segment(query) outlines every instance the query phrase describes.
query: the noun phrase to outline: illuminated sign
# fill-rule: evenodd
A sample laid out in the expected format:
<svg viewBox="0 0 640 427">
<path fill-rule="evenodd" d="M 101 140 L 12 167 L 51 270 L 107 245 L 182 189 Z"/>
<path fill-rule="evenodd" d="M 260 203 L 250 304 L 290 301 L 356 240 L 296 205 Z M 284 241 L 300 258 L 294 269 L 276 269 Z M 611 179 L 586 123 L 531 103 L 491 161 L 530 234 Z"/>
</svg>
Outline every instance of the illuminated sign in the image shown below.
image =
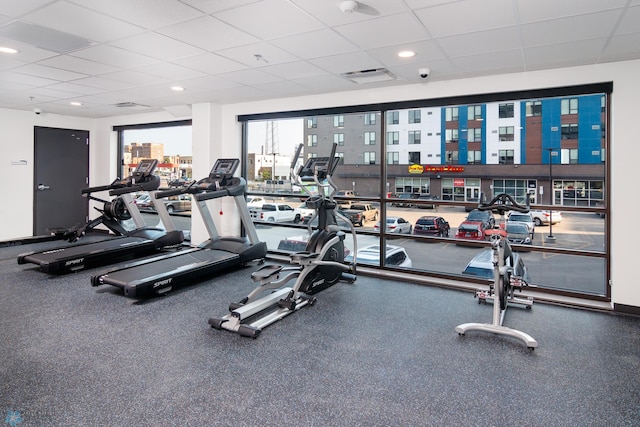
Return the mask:
<svg viewBox="0 0 640 427">
<path fill-rule="evenodd" d="M 439 165 L 435 166 L 430 166 L 428 165 L 424 167 L 424 171 L 425 173 L 429 172 L 434 173 L 461 172 L 465 171 L 463 166 Z"/>
<path fill-rule="evenodd" d="M 424 170 L 423 166 L 416 164 L 414 164 L 409 166 L 408 171 L 411 174 L 421 174 L 425 171 Z"/>
</svg>

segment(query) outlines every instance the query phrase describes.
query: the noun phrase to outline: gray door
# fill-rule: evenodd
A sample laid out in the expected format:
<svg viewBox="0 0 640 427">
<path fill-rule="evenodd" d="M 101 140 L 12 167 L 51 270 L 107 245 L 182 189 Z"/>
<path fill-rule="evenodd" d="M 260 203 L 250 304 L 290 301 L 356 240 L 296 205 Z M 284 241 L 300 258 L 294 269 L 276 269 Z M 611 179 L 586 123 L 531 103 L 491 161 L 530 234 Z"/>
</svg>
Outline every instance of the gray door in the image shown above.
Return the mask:
<svg viewBox="0 0 640 427">
<path fill-rule="evenodd" d="M 88 217 L 88 199 L 81 196 L 81 189 L 88 187 L 89 153 L 89 131 L 35 127 L 34 138 L 34 225 L 33 230 L 34 236 L 50 234 L 51 230 L 71 227 L 78 224 L 84 224 Z"/>
</svg>

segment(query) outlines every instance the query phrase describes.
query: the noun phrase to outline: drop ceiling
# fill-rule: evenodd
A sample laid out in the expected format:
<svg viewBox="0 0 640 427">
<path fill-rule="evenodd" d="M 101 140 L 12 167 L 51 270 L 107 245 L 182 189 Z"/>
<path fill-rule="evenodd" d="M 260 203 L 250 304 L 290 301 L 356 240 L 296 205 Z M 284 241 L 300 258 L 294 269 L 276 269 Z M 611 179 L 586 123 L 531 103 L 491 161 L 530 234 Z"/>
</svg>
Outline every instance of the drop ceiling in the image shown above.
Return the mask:
<svg viewBox="0 0 640 427">
<path fill-rule="evenodd" d="M 95 118 L 164 110 L 183 116 L 193 103 L 212 102 L 221 104 L 420 83 L 419 68 L 431 69 L 430 81 L 445 80 L 640 59 L 640 0 L 362 0 L 355 11 L 345 14 L 336 0 L 0 0 L 0 46 L 19 50 L 16 54 L 0 53 L 0 108 L 28 110 L 39 107 L 43 112 Z M 377 70 L 389 78 L 354 79 L 365 70 Z M 412 58 L 398 58 L 399 51 L 414 50 Z M 171 90 L 176 86 L 185 88 L 181 92 Z"/>
</svg>

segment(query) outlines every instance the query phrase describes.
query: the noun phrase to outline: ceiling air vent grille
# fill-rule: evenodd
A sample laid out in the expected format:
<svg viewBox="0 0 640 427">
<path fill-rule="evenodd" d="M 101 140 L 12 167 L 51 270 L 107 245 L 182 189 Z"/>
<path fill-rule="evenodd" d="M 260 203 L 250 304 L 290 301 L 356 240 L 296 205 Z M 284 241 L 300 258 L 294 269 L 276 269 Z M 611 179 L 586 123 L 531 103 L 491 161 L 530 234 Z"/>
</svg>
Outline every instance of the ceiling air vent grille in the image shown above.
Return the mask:
<svg viewBox="0 0 640 427">
<path fill-rule="evenodd" d="M 390 71 L 384 68 L 375 68 L 377 69 L 372 69 L 349 72 L 341 74 L 341 76 L 355 83 L 360 84 L 372 83 L 390 81 L 397 79 Z"/>
<path fill-rule="evenodd" d="M 149 105 L 145 105 L 132 102 L 122 102 L 120 103 L 114 104 L 115 107 L 122 108 L 147 108 L 151 107 Z"/>
</svg>

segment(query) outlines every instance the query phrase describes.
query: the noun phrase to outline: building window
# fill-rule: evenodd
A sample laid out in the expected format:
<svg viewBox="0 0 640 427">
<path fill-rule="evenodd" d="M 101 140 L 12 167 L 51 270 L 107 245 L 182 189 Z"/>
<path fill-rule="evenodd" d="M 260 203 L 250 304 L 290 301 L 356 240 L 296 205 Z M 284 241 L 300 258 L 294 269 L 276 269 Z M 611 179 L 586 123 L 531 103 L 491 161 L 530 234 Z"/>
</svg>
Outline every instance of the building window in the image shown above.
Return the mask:
<svg viewBox="0 0 640 427">
<path fill-rule="evenodd" d="M 344 133 L 334 133 L 333 136 L 334 143 L 338 144 L 340 146 L 344 146 L 345 138 Z"/>
<path fill-rule="evenodd" d="M 467 152 L 467 163 L 470 164 L 481 164 L 481 151 L 477 150 L 472 150 Z"/>
<path fill-rule="evenodd" d="M 578 99 L 576 98 L 572 98 L 568 99 L 562 99 L 561 102 L 561 115 L 574 114 L 578 114 Z"/>
<path fill-rule="evenodd" d="M 365 132 L 364 135 L 364 144 L 367 145 L 375 145 L 376 141 L 376 132 L 370 131 L 372 132 Z"/>
<path fill-rule="evenodd" d="M 310 147 L 315 147 L 317 146 L 317 142 L 318 136 L 315 134 L 310 134 L 308 135 L 307 136 L 307 145 Z"/>
<path fill-rule="evenodd" d="M 307 128 L 317 128 L 317 117 L 307 118 Z"/>
<path fill-rule="evenodd" d="M 339 163 L 337 164 L 343 165 L 344 163 L 344 153 L 342 152 L 336 152 L 336 156 L 339 157 Z"/>
<path fill-rule="evenodd" d="M 387 164 L 391 165 L 395 165 L 399 164 L 399 152 L 388 152 L 387 155 Z"/>
<path fill-rule="evenodd" d="M 334 117 L 334 127 L 344 127 L 344 115 L 337 115 L 335 116 Z"/>
<path fill-rule="evenodd" d="M 482 119 L 482 106 L 480 105 L 476 105 L 472 106 L 468 106 L 468 120 L 477 120 Z"/>
<path fill-rule="evenodd" d="M 445 160 L 446 164 L 457 164 L 458 162 L 458 151 L 446 151 L 445 154 Z"/>
<path fill-rule="evenodd" d="M 577 147 L 572 149 L 562 149 L 561 152 L 561 164 L 578 164 L 578 151 Z"/>
<path fill-rule="evenodd" d="M 449 122 L 450 121 L 458 121 L 459 117 L 459 111 L 458 107 L 448 107 L 446 108 L 445 109 L 445 120 Z"/>
<path fill-rule="evenodd" d="M 561 139 L 564 140 L 573 139 L 577 140 L 578 138 L 578 124 L 562 124 L 561 127 Z"/>
<path fill-rule="evenodd" d="M 365 126 L 366 125 L 375 125 L 376 123 L 376 113 L 368 113 L 364 115 Z"/>
<path fill-rule="evenodd" d="M 408 113 L 408 122 L 411 123 L 421 123 L 421 111 L 419 110 L 409 110 Z"/>
<path fill-rule="evenodd" d="M 387 124 L 394 125 L 400 124 L 399 123 L 399 111 L 390 111 L 388 112 L 387 113 Z"/>
<path fill-rule="evenodd" d="M 503 127 L 499 127 L 499 141 L 503 142 L 506 141 L 514 141 L 514 127 L 512 126 L 507 126 Z"/>
<path fill-rule="evenodd" d="M 513 118 L 514 116 L 514 103 L 501 103 L 503 104 L 499 104 L 499 118 Z"/>
<path fill-rule="evenodd" d="M 374 165 L 376 162 L 376 152 L 366 152 L 362 153 L 364 154 L 363 158 L 364 160 L 364 164 Z"/>
<path fill-rule="evenodd" d="M 467 137 L 469 142 L 481 142 L 482 140 L 482 129 L 480 128 L 470 128 L 469 130 L 468 128 L 468 133 Z"/>
<path fill-rule="evenodd" d="M 408 161 L 409 159 L 409 164 L 419 164 L 421 163 L 420 152 L 409 152 L 408 154 L 409 156 Z"/>
<path fill-rule="evenodd" d="M 408 144 L 420 144 L 421 142 L 421 131 L 409 131 L 408 134 Z"/>
<path fill-rule="evenodd" d="M 399 145 L 399 133 L 398 131 L 395 131 L 391 132 L 387 132 L 387 145 Z"/>
<path fill-rule="evenodd" d="M 459 129 L 446 129 L 445 132 L 445 139 L 446 143 L 453 143 L 458 142 L 459 133 Z"/>
<path fill-rule="evenodd" d="M 317 153 L 308 153 L 307 156 L 307 158 L 313 158 L 317 157 Z"/>
<path fill-rule="evenodd" d="M 506 150 L 499 150 L 499 164 L 514 164 L 514 150 L 510 149 Z"/>
<path fill-rule="evenodd" d="M 542 102 L 540 101 L 529 101 L 525 103 L 525 113 L 527 117 L 537 116 L 541 116 L 542 114 Z"/>
</svg>

